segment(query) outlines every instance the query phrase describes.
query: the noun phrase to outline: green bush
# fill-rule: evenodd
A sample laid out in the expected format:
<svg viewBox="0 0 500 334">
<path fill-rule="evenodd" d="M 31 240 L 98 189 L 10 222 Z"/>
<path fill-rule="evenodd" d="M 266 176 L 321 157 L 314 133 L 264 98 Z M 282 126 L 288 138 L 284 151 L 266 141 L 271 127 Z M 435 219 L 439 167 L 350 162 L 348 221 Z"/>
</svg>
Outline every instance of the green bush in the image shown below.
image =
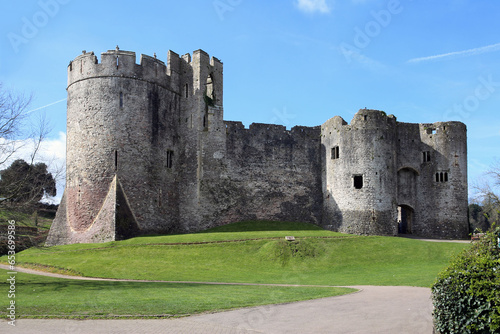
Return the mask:
<svg viewBox="0 0 500 334">
<path fill-rule="evenodd" d="M 434 316 L 435 329 L 440 333 L 500 333 L 500 251 L 498 247 L 497 236 L 500 229 L 494 226 L 492 230 L 483 237 L 455 257 L 449 267 L 439 274 L 437 280 L 432 287 L 432 297 L 434 305 Z"/>
</svg>

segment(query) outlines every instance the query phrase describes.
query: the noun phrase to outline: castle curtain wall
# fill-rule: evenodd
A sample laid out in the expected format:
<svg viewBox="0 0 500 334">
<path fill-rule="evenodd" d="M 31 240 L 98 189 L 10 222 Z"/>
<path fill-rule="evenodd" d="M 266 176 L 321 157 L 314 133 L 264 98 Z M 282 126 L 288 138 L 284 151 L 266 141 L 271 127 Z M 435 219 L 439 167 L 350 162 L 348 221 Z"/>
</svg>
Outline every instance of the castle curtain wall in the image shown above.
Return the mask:
<svg viewBox="0 0 500 334">
<path fill-rule="evenodd" d="M 169 50 L 167 64 L 154 57 L 142 55 L 137 65 L 135 53 L 117 49 L 102 53 L 100 64 L 93 52 L 85 52 L 73 60 L 68 68 L 67 163 L 66 189 L 47 241 L 49 245 L 83 242 L 102 242 L 151 233 L 191 232 L 242 220 L 268 220 L 309 222 L 336 231 L 360 234 L 395 235 L 401 230 L 397 219 L 406 218 L 404 232 L 427 237 L 452 238 L 467 237 L 467 149 L 465 124 L 458 122 L 423 124 L 399 123 L 394 116 L 376 110 L 360 109 L 349 124 L 337 116 L 316 127 L 294 127 L 289 131 L 282 125 L 252 124 L 246 129 L 241 122 L 223 121 L 223 63 L 201 50 L 181 56 Z"/>
</svg>

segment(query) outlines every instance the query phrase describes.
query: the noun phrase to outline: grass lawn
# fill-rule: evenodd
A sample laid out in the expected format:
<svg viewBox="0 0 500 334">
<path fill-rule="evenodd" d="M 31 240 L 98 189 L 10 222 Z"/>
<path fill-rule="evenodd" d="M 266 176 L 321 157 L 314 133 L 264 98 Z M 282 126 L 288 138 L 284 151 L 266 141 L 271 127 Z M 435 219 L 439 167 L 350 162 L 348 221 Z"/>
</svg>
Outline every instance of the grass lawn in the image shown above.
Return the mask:
<svg viewBox="0 0 500 334">
<path fill-rule="evenodd" d="M 123 241 L 100 244 L 84 244 L 28 249 L 18 254 L 16 260 L 20 266 L 39 265 L 63 269 L 75 274 L 92 277 L 177 281 L 195 281 L 305 284 L 322 285 L 387 285 L 430 286 L 439 272 L 447 265 L 450 257 L 469 245 L 454 243 L 440 243 L 393 237 L 364 237 L 344 235 L 320 229 L 310 224 L 254 222 L 249 227 L 247 223 L 237 223 L 214 229 L 206 233 L 179 235 L 141 237 Z M 235 240 L 277 237 L 281 239 L 248 240 L 235 242 L 199 244 L 174 244 L 207 241 Z M 287 242 L 282 238 L 286 235 L 295 235 L 297 242 Z M 0 261 L 6 261 L 4 256 Z"/>
<path fill-rule="evenodd" d="M 451 256 L 469 245 L 461 243 L 441 243 L 401 238 L 372 236 L 364 237 L 330 232 L 309 224 L 264 222 L 247 222 L 233 224 L 194 234 L 140 237 L 122 241 L 99 244 L 81 244 L 27 249 L 16 254 L 16 265 L 91 277 L 173 281 L 260 283 L 274 283 L 308 285 L 400 285 L 429 287 L 437 275 L 448 263 Z M 240 307 L 311 299 L 347 293 L 350 290 L 319 287 L 285 287 L 213 285 L 200 284 L 78 281 L 35 276 L 19 273 L 17 279 L 16 303 L 20 317 L 40 317 L 48 314 L 57 317 L 108 317 L 128 315 L 139 317 L 181 315 Z M 6 280 L 2 279 L 0 285 L 5 300 L 7 288 Z M 285 241 L 284 236 L 296 236 L 296 242 Z M 7 263 L 7 257 L 0 257 L 0 262 Z M 0 315 L 6 313 L 1 308 Z"/>
<path fill-rule="evenodd" d="M 293 287 L 245 286 L 233 286 L 189 284 L 152 283 L 130 282 L 107 282 L 72 280 L 17 273 L 16 278 L 16 290 L 15 294 L 16 316 L 20 318 L 93 318 L 134 317 L 164 317 L 188 315 L 208 311 L 217 311 L 242 307 L 298 301 L 340 295 L 354 291 L 353 289 L 339 288 Z M 6 300 L 9 287 L 6 281 L 8 277 L 6 270 L 0 270 L 0 292 Z M 4 307 L 0 311 L 0 317 L 5 318 L 7 313 Z"/>
</svg>

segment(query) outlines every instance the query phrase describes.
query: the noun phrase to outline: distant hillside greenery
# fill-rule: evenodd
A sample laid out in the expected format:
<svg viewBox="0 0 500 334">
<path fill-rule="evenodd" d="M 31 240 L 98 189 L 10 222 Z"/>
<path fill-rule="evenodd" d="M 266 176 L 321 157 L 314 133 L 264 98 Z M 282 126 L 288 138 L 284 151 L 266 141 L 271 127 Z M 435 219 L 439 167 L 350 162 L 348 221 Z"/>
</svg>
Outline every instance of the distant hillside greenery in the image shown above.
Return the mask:
<svg viewBox="0 0 500 334">
<path fill-rule="evenodd" d="M 0 207 L 0 255 L 7 254 L 7 239 L 8 221 L 15 220 L 16 253 L 31 247 L 43 245 L 46 239 L 56 212 L 58 206 L 39 203 L 28 208 L 18 208 Z"/>
</svg>

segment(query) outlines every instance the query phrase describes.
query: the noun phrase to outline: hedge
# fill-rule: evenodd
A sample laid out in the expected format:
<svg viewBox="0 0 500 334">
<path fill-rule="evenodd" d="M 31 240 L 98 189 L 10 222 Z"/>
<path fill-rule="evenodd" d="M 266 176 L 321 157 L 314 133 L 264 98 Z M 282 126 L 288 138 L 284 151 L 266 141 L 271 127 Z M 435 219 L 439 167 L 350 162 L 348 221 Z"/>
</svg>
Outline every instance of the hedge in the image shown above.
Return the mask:
<svg viewBox="0 0 500 334">
<path fill-rule="evenodd" d="M 438 333 L 500 333 L 500 251 L 498 247 L 497 236 L 500 231 L 497 227 L 493 226 L 492 230 L 484 235 L 479 241 L 472 243 L 471 247 L 467 248 L 454 258 L 448 268 L 440 273 L 432 288 L 432 296 L 434 307 L 433 313 L 435 329 Z"/>
</svg>

